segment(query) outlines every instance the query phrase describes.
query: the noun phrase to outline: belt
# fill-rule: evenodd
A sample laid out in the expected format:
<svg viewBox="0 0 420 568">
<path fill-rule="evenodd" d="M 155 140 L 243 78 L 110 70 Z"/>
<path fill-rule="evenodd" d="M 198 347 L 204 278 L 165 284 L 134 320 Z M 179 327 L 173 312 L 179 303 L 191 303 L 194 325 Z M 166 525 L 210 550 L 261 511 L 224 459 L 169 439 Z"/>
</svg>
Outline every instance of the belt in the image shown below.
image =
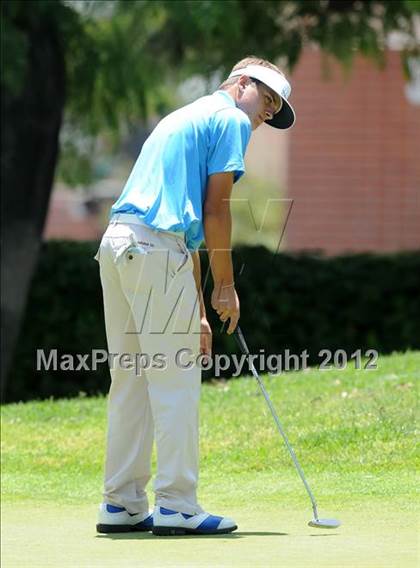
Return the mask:
<svg viewBox="0 0 420 568">
<path fill-rule="evenodd" d="M 139 219 L 137 215 L 133 213 L 116 213 L 111 216 L 110 222 L 111 224 L 118 223 L 133 224 L 140 225 L 154 232 L 172 236 L 177 238 L 184 239 L 186 233 L 159 229 L 157 229 L 146 224 L 146 223 Z"/>
</svg>

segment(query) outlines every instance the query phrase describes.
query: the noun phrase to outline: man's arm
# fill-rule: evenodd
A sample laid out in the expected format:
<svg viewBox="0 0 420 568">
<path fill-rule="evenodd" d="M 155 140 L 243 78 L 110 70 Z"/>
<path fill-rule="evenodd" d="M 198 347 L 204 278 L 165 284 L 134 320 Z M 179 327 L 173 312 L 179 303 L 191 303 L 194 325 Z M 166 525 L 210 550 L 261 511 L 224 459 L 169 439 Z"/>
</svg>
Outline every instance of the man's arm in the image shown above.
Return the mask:
<svg viewBox="0 0 420 568">
<path fill-rule="evenodd" d="M 199 300 L 200 308 L 200 318 L 206 318 L 206 313 L 203 294 L 202 290 L 201 279 L 201 266 L 199 252 L 198 250 L 192 253 L 193 265 L 193 272 L 197 290 Z"/>
<path fill-rule="evenodd" d="M 231 254 L 231 227 L 232 225 L 230 207 L 230 200 L 233 184 L 233 172 L 215 174 L 209 177 L 206 198 L 204 205 L 204 227 L 206 246 L 208 250 L 209 257 L 214 283 L 222 285 L 228 285 L 233 283 L 233 270 Z"/>
<path fill-rule="evenodd" d="M 227 333 L 233 333 L 239 319 L 239 301 L 234 286 L 233 268 L 231 252 L 231 231 L 232 225 L 230 207 L 230 200 L 233 184 L 233 172 L 226 172 L 209 175 L 206 198 L 204 205 L 204 229 L 206 245 L 208 251 L 214 286 L 212 297 L 212 305 L 223 322 L 230 318 L 230 323 Z"/>
<path fill-rule="evenodd" d="M 204 300 L 201 283 L 201 266 L 199 252 L 196 251 L 192 253 L 193 265 L 193 273 L 196 285 L 200 308 L 200 353 L 211 356 L 212 350 L 212 332 L 209 324 L 207 320 Z"/>
</svg>

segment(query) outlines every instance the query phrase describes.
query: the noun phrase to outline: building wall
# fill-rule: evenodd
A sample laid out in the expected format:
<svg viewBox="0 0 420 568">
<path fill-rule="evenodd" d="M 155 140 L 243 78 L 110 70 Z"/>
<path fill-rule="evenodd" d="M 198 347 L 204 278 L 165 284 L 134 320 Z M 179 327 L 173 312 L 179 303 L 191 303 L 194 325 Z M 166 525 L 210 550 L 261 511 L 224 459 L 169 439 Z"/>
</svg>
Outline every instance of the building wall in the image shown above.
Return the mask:
<svg viewBox="0 0 420 568">
<path fill-rule="evenodd" d="M 96 213 L 90 213 L 85 204 L 85 199 L 84 195 L 74 190 L 69 189 L 61 184 L 56 184 L 50 200 L 48 213 L 43 234 L 43 240 L 59 239 L 82 240 L 97 240 L 101 237 L 102 229 L 99 218 Z"/>
<path fill-rule="evenodd" d="M 257 178 L 276 185 L 279 189 L 279 197 L 283 196 L 283 192 L 287 182 L 288 164 L 288 133 L 284 131 L 283 132 L 264 124 L 253 132 L 248 146 L 246 152 L 245 160 L 246 168 L 246 175 L 252 178 Z"/>
<path fill-rule="evenodd" d="M 288 194 L 294 201 L 286 233 L 287 250 L 322 249 L 329 255 L 350 251 L 390 251 L 420 248 L 420 107 L 408 102 L 405 93 L 405 85 L 399 52 L 388 52 L 386 69 L 380 70 L 371 62 L 360 57 L 356 58 L 352 72 L 347 78 L 338 64 L 330 61 L 330 77 L 323 77 L 321 56 L 317 50 L 308 50 L 301 59 L 291 78 L 293 88 L 291 101 L 297 110 L 297 121 L 289 136 Z"/>
</svg>

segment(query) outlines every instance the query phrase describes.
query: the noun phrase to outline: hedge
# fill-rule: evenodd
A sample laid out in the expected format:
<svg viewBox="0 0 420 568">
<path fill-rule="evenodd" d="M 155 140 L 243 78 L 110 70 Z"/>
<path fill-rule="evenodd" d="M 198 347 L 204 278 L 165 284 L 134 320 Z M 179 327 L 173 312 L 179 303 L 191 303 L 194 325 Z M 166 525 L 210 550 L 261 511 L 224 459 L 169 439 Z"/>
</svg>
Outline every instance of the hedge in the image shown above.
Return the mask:
<svg viewBox="0 0 420 568">
<path fill-rule="evenodd" d="M 420 334 L 420 251 L 391 254 L 358 254 L 331 258 L 307 254 L 275 254 L 262 247 L 238 247 L 233 251 L 238 291 L 241 302 L 241 325 L 252 352 L 283 353 L 286 348 L 292 353 L 309 352 L 309 363 L 318 364 L 320 349 L 344 349 L 349 355 L 356 350 L 377 349 L 381 354 L 419 348 Z M 110 378 L 106 363 L 101 364 L 96 371 L 36 371 L 36 349 L 57 350 L 59 354 L 90 354 L 93 349 L 106 349 L 102 299 L 98 265 L 93 258 L 99 244 L 92 242 L 51 241 L 44 244 L 31 288 L 14 363 L 6 388 L 6 401 L 26 400 L 36 398 L 74 396 L 80 393 L 94 394 L 108 392 Z M 211 285 L 204 291 L 214 335 L 214 353 L 237 353 L 235 341 L 221 330 L 217 316 L 210 307 Z M 208 267 L 207 256 L 202 254 L 202 270 L 205 275 Z M 204 374 L 205 379 L 211 376 L 209 372 Z"/>
</svg>

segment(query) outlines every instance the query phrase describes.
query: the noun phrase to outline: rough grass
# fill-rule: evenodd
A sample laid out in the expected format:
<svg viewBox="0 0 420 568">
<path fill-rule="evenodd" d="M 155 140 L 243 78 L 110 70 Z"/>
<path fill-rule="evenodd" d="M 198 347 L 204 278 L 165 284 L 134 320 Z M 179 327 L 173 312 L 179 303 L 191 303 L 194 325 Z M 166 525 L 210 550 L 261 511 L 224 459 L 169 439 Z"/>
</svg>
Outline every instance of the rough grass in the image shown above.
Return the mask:
<svg viewBox="0 0 420 568">
<path fill-rule="evenodd" d="M 284 427 L 318 498 L 330 507 L 345 503 L 356 508 L 362 500 L 386 500 L 405 510 L 415 510 L 417 454 L 415 443 L 420 351 L 379 358 L 377 371 L 356 370 L 350 364 L 346 370 L 321 371 L 314 369 L 264 379 Z M 68 400 L 51 400 L 5 405 L 2 409 L 2 500 L 10 503 L 25 500 L 61 503 L 94 503 L 100 500 L 106 421 L 106 398 L 79 398 Z M 254 379 L 243 378 L 203 385 L 201 412 L 201 465 L 200 496 L 204 505 L 210 501 L 212 505 L 234 502 L 236 506 L 251 504 L 257 508 L 269 502 L 281 502 L 299 506 L 307 498 Z"/>
</svg>

